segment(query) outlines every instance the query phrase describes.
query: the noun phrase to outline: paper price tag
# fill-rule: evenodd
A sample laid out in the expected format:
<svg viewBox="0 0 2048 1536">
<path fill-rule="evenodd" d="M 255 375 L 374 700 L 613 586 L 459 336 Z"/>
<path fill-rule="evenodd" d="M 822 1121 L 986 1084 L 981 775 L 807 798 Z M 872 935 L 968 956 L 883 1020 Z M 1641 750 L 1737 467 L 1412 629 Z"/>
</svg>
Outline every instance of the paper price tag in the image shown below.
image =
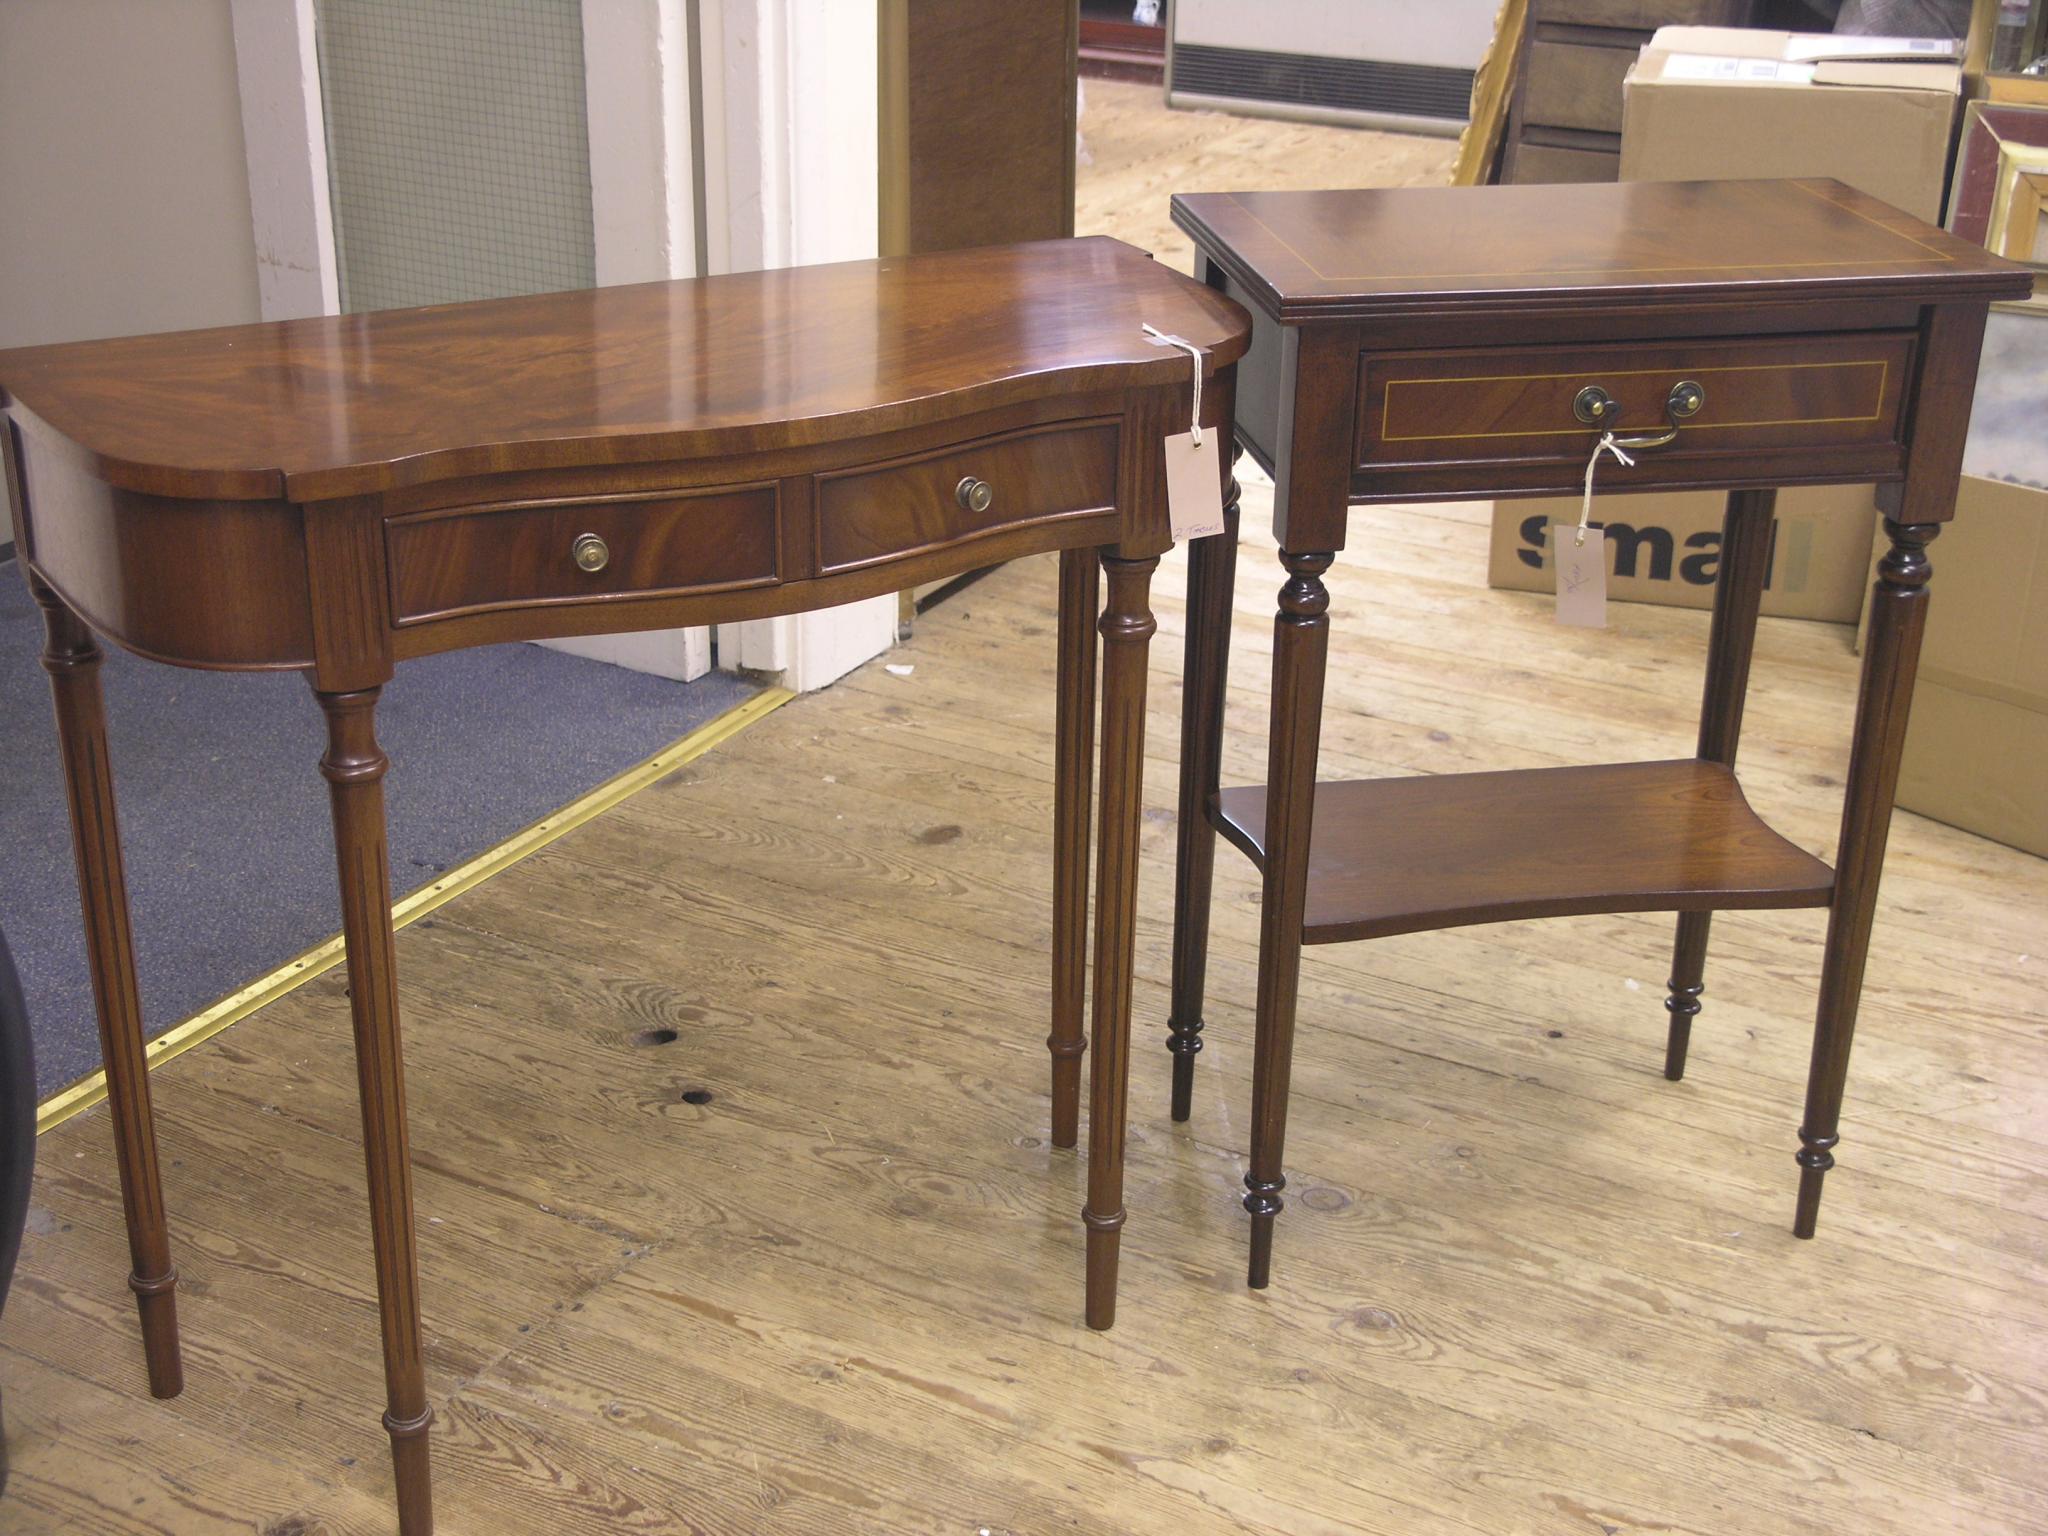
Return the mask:
<svg viewBox="0 0 2048 1536">
<path fill-rule="evenodd" d="M 1167 437 L 1164 444 L 1169 520 L 1172 537 L 1176 542 L 1221 534 L 1224 530 L 1220 471 L 1216 459 L 1219 434 L 1211 430 L 1197 444 L 1191 432 Z"/>
<path fill-rule="evenodd" d="M 1604 530 L 1596 527 L 1581 529 L 1575 525 L 1553 524 L 1549 530 L 1556 577 L 1556 619 L 1562 624 L 1583 627 L 1605 627 L 1607 562 L 1604 544 Z"/>
<path fill-rule="evenodd" d="M 1200 422 L 1203 382 L 1203 348 L 1148 324 L 1141 327 L 1152 345 L 1178 347 L 1191 355 L 1193 370 L 1189 432 L 1166 437 L 1164 445 L 1170 532 L 1174 542 L 1220 534 L 1224 528 L 1221 491 L 1221 473 L 1215 459 L 1217 433 L 1203 433 Z"/>
</svg>

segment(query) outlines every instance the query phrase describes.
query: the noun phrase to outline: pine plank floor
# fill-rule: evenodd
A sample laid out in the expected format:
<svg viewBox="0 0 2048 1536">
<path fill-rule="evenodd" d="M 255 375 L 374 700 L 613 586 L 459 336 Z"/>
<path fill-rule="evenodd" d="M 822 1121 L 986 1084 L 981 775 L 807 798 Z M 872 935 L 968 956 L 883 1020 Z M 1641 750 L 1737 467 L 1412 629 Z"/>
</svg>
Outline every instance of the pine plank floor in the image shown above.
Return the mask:
<svg viewBox="0 0 2048 1536">
<path fill-rule="evenodd" d="M 1305 965 L 1288 1196 L 1272 1290 L 1243 1290 L 1243 1172 L 1258 891 L 1238 856 L 1220 853 L 1209 1027 L 1190 1125 L 1167 1121 L 1165 1031 L 1183 557 L 1157 580 L 1124 1291 L 1114 1333 L 1080 1326 L 1081 1165 L 1049 1149 L 1044 1034 L 1055 570 L 1050 559 L 1010 565 L 924 618 L 910 646 L 780 713 L 400 935 L 441 1527 L 448 1532 L 1172 1533 L 1915 1535 L 2048 1531 L 2048 864 L 1906 814 L 1896 823 L 1839 1158 L 1813 1244 L 1790 1238 L 1795 1139 L 1823 920 L 1817 912 L 1720 917 L 1687 1081 L 1660 1078 L 1668 918 L 1617 917 L 1481 928 L 1312 950 Z M 44 1137 L 32 1230 L 0 1338 L 14 1476 L 0 1528 L 15 1533 L 364 1533 L 390 1530 L 388 1471 L 344 983 L 332 972 L 155 1074 L 182 1296 L 189 1387 L 169 1404 L 145 1397 L 103 1110 Z M 1361 509 L 1336 570 L 1326 776 L 1497 768 L 1683 752 L 1690 741 L 1708 620 L 1689 610 L 1615 604 L 1605 632 L 1560 630 L 1544 598 L 1487 590 L 1481 508 Z M 1763 620 L 1742 762 L 1752 803 L 1801 846 L 1830 858 L 1856 671 L 1842 627 Z M 1259 773 L 1274 589 L 1269 489 L 1248 490 L 1225 775 Z"/>
<path fill-rule="evenodd" d="M 1796 1121 L 1821 928 L 1819 913 L 1721 918 L 1688 1081 L 1658 1075 L 1667 920 L 1625 917 L 1476 929 L 1314 950 L 1307 961 L 1287 1211 L 1273 1290 L 1244 1292 L 1240 1211 L 1257 889 L 1234 853 L 1221 857 L 1210 1035 L 1189 1127 L 1167 1122 L 1163 1049 L 1182 559 L 1158 582 L 1125 1293 L 1115 1333 L 1079 1326 L 1080 1166 L 1048 1148 L 1043 1031 L 1053 563 L 1019 562 L 927 615 L 897 677 L 876 666 L 802 701 L 401 935 L 440 1501 L 449 1531 L 1902 1532 L 2043 1530 L 2048 1404 L 2048 1009 L 2048 864 L 1908 815 L 1898 821 L 1842 1149 L 1815 1244 L 1788 1236 Z M 344 996 L 333 972 L 157 1074 L 191 1378 L 175 1403 L 142 1397 L 110 1160 L 98 1111 L 44 1138 L 36 1221 L 0 1340 L 15 1469 L 9 1531 L 382 1531 L 388 1486 Z M 1542 599 L 1482 587 L 1484 521 L 1460 507 L 1361 511 L 1353 561 L 1339 565 L 1326 773 L 1420 772 L 1682 751 L 1704 648 L 1704 614 L 1619 604 L 1607 632 L 1559 630 Z M 1745 756 L 1753 801 L 1792 837 L 1828 856 L 1854 676 L 1843 628 L 1764 620 Z M 1254 487 L 1239 591 L 1228 774 L 1257 773 L 1271 578 L 1268 491 Z"/>
</svg>

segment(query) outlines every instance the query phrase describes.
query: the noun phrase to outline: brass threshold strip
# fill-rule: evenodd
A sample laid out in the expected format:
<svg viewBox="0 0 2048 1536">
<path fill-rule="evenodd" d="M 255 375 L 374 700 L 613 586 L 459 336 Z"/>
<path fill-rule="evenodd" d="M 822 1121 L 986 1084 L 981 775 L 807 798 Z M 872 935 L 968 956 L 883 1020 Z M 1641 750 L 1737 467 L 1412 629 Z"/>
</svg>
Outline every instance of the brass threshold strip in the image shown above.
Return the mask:
<svg viewBox="0 0 2048 1536">
<path fill-rule="evenodd" d="M 724 742 L 796 697 L 787 688 L 766 688 L 657 753 L 393 904 L 394 928 L 402 928 L 508 868 Z M 234 1024 L 332 968 L 345 957 L 344 940 L 338 933 L 149 1041 L 144 1051 L 151 1070 L 216 1036 Z M 105 1100 L 108 1091 L 103 1069 L 52 1095 L 37 1107 L 38 1136 Z"/>
</svg>

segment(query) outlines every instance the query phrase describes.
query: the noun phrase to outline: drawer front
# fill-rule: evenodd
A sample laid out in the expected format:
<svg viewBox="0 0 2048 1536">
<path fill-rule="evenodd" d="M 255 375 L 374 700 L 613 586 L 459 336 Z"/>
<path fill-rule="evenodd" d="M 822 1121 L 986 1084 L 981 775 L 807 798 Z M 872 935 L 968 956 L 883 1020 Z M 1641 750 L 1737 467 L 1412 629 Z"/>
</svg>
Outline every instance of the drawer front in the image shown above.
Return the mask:
<svg viewBox="0 0 2048 1536">
<path fill-rule="evenodd" d="M 399 624 L 465 613 L 531 605 L 585 602 L 625 596 L 706 593 L 773 584 L 778 580 L 780 501 L 775 482 L 642 497 L 534 501 L 440 509 L 387 520 L 386 537 L 394 613 Z"/>
<path fill-rule="evenodd" d="M 815 501 L 820 570 L 829 574 L 965 543 L 1010 529 L 1072 519 L 1113 515 L 1117 505 L 1119 423 L 1114 419 L 1031 428 L 889 462 L 817 477 Z M 977 484 L 988 488 L 985 503 L 974 489 Z"/>
<path fill-rule="evenodd" d="M 1361 364 L 1356 464 L 1359 469 L 1512 461 L 1585 461 L 1599 434 L 1574 414 L 1580 390 L 1597 385 L 1619 404 L 1612 427 L 1621 436 L 1657 433 L 1667 426 L 1666 403 L 1676 385 L 1689 380 L 1704 392 L 1698 411 L 1680 421 L 1676 441 L 1643 452 L 1657 461 L 1767 449 L 1896 450 L 1901 446 L 1903 407 L 1916 338 L 1910 331 L 1847 335 L 1365 356 Z"/>
</svg>

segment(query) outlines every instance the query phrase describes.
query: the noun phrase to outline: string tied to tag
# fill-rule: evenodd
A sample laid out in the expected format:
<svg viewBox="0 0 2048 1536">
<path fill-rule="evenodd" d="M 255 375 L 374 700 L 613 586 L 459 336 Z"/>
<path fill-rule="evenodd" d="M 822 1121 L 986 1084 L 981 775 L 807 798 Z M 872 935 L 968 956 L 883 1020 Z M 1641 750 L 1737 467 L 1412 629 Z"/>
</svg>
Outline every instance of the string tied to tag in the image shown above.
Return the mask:
<svg viewBox="0 0 2048 1536">
<path fill-rule="evenodd" d="M 1193 360 L 1193 381 L 1190 435 L 1193 447 L 1200 449 L 1203 445 L 1203 434 L 1200 422 L 1203 381 L 1203 358 L 1207 350 L 1174 334 L 1164 332 L 1145 322 L 1141 328 L 1154 345 L 1178 347 L 1188 352 Z"/>
<path fill-rule="evenodd" d="M 1595 472 L 1603 453 L 1609 453 L 1624 466 L 1633 467 L 1636 461 L 1618 445 L 1613 432 L 1604 432 L 1589 458 L 1585 472 L 1581 515 L 1577 524 L 1575 546 L 1583 546 L 1589 529 Z"/>
</svg>

